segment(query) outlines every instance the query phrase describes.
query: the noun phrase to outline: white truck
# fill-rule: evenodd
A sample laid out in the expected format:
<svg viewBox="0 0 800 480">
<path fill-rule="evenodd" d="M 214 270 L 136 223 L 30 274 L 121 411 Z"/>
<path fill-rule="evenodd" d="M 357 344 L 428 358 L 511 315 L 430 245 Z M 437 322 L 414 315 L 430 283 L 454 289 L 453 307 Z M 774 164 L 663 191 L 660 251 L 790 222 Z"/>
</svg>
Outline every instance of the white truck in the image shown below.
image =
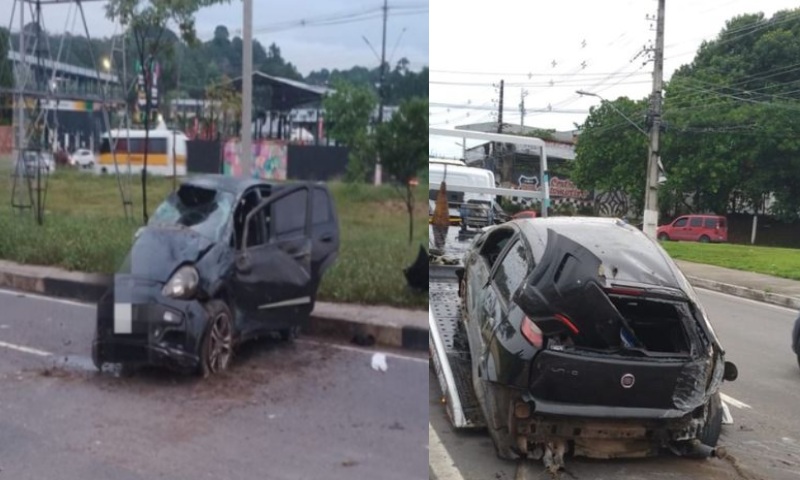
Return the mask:
<svg viewBox="0 0 800 480">
<path fill-rule="evenodd" d="M 488 193 L 474 193 L 455 191 L 450 187 L 473 187 L 491 189 L 495 187 L 495 178 L 493 172 L 482 168 L 466 166 L 463 162 L 429 159 L 429 215 L 433 214 L 435 203 L 441 182 L 444 181 L 447 187 L 448 193 L 447 197 L 451 224 L 460 224 L 462 228 L 473 227 L 478 228 L 493 224 L 495 213 L 498 209 L 494 196 Z"/>
</svg>

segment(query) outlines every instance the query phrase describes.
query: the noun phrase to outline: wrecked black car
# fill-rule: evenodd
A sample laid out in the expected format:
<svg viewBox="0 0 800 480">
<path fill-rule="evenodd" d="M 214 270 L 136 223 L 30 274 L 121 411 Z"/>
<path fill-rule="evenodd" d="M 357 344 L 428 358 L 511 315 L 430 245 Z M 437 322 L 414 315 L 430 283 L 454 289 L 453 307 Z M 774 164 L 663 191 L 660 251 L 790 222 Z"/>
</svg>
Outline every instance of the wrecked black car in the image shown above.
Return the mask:
<svg viewBox="0 0 800 480">
<path fill-rule="evenodd" d="M 324 184 L 273 182 L 217 175 L 190 177 L 157 208 L 146 226 L 138 231 L 125 263 L 98 305 L 95 337 L 92 346 L 92 359 L 99 370 L 104 363 L 114 363 L 129 367 L 155 365 L 207 375 L 225 370 L 230 364 L 234 348 L 240 342 L 269 333 L 278 333 L 286 340 L 293 339 L 312 313 L 322 275 L 338 256 L 339 232 L 337 216 L 330 192 Z"/>
<path fill-rule="evenodd" d="M 461 269 L 459 289 L 472 362 L 474 390 L 500 458 L 543 458 L 546 464 L 562 464 L 565 453 L 596 458 L 645 457 L 669 450 L 682 455 L 712 456 L 720 434 L 723 411 L 719 390 L 722 381 L 736 379 L 736 367 L 725 359 L 724 352 L 691 286 L 662 248 L 635 228 L 613 218 L 558 218 L 514 220 L 484 231 L 475 239 Z"/>
</svg>

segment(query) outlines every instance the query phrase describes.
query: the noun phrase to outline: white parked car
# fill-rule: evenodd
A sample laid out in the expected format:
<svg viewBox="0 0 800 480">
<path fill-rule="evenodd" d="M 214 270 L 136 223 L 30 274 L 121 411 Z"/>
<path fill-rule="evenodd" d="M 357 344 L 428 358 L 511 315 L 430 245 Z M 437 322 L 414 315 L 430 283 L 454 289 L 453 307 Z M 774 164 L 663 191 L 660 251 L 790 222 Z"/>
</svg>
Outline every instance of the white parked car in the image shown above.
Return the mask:
<svg viewBox="0 0 800 480">
<path fill-rule="evenodd" d="M 93 168 L 96 162 L 95 154 L 91 150 L 85 149 L 78 149 L 69 157 L 69 161 L 70 165 L 79 167 L 80 168 Z"/>
</svg>

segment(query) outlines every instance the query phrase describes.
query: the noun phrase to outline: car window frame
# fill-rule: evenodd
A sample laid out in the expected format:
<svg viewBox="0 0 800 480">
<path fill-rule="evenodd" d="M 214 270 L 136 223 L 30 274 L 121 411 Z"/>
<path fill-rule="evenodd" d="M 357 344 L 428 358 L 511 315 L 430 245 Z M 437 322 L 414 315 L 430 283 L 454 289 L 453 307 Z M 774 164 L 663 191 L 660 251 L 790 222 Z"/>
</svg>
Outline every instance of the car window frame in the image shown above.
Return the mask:
<svg viewBox="0 0 800 480">
<path fill-rule="evenodd" d="M 704 221 L 703 217 L 690 217 L 689 220 L 689 227 L 692 228 L 702 228 L 704 225 Z M 697 224 L 693 223 L 697 222 Z"/>
<path fill-rule="evenodd" d="M 535 266 L 535 262 L 533 258 L 530 246 L 524 236 L 520 232 L 516 232 L 508 241 L 499 255 L 489 275 L 489 283 L 493 289 L 496 297 L 498 298 L 503 306 L 505 311 L 507 311 L 512 300 L 511 297 L 516 292 L 509 292 L 509 298 L 503 298 L 503 292 L 498 288 L 496 278 L 500 267 L 510 253 L 512 248 L 519 243 L 524 246 L 524 253 L 527 266 L 526 270 L 520 285 L 522 284 Z"/>
<path fill-rule="evenodd" d="M 689 217 L 685 216 L 684 217 L 680 217 L 673 222 L 672 227 L 679 228 L 683 228 L 689 225 Z M 685 223 L 682 225 L 678 225 L 678 224 L 681 220 L 685 220 Z"/>
<path fill-rule="evenodd" d="M 309 205 L 313 199 L 313 188 L 300 188 L 289 193 L 273 202 L 270 207 L 270 223 L 269 242 L 277 242 L 290 241 L 296 239 L 309 236 L 309 232 L 306 231 L 306 226 L 309 222 L 309 218 L 310 210 L 312 205 Z M 283 236 L 279 235 L 276 219 L 278 214 L 277 206 L 279 202 L 287 200 L 290 196 L 299 193 L 305 194 L 304 216 L 304 220 L 299 234 L 292 233 L 291 235 L 282 234 Z M 288 232 L 295 232 L 298 230 L 295 229 Z"/>
</svg>

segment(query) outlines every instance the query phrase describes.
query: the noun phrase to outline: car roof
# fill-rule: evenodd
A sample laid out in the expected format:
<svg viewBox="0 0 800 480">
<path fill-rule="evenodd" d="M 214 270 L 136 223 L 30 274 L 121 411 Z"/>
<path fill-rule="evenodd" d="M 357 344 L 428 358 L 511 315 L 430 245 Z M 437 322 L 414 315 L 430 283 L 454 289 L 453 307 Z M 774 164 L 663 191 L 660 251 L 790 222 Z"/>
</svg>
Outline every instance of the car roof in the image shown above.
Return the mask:
<svg viewBox="0 0 800 480">
<path fill-rule="evenodd" d="M 623 282 L 630 282 L 647 285 L 656 285 L 684 290 L 685 286 L 683 276 L 661 246 L 656 242 L 650 239 L 640 230 L 620 219 L 593 217 L 550 217 L 544 218 L 512 220 L 529 240 L 538 237 L 547 242 L 547 230 L 551 230 L 580 244 L 596 255 L 610 271 L 616 269 L 617 275 L 609 279 Z"/>
</svg>

